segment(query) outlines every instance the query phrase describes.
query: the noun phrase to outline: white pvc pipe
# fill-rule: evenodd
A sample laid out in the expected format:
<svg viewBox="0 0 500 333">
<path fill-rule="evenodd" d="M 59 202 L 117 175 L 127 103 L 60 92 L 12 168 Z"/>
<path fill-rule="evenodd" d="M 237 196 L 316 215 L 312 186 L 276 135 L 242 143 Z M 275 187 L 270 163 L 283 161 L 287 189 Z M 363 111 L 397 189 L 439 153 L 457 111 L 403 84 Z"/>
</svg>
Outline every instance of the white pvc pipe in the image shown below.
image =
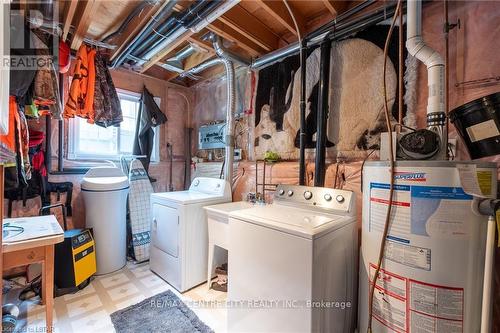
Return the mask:
<svg viewBox="0 0 500 333">
<path fill-rule="evenodd" d="M 429 92 L 427 110 L 427 114 L 436 113 L 445 113 L 444 94 L 444 61 L 440 54 L 427 45 L 423 39 L 421 30 L 422 8 L 422 4 L 421 0 L 408 0 L 407 5 L 407 36 L 406 47 L 409 53 L 414 56 L 426 65 L 428 70 L 428 90 Z"/>
<path fill-rule="evenodd" d="M 491 320 L 492 302 L 491 304 L 492 296 L 492 289 L 494 265 L 495 237 L 495 232 L 496 224 L 494 216 L 489 216 L 488 220 L 487 229 L 487 234 L 485 254 L 484 274 L 483 283 L 482 308 L 481 319 L 481 333 L 490 333 Z"/>
</svg>

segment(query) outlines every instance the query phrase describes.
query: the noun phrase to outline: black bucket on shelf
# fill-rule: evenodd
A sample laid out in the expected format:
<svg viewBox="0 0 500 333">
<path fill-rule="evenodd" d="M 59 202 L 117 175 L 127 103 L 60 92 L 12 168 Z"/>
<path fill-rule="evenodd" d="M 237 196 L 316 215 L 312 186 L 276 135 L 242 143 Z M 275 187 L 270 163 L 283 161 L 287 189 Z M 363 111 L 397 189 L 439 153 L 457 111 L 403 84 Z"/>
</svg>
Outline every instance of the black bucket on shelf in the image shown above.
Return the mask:
<svg viewBox="0 0 500 333">
<path fill-rule="evenodd" d="M 495 93 L 476 99 L 450 111 L 449 116 L 450 120 L 465 143 L 472 159 L 476 159 L 500 154 L 500 93 Z"/>
</svg>

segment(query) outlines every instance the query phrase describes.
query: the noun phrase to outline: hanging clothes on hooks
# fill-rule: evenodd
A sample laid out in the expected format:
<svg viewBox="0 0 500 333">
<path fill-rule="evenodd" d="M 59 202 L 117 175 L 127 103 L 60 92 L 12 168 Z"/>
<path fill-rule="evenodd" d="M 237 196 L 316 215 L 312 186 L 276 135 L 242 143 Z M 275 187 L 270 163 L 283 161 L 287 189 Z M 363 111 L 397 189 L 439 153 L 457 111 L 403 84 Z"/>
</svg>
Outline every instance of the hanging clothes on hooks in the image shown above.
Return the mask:
<svg viewBox="0 0 500 333">
<path fill-rule="evenodd" d="M 76 56 L 76 61 L 72 80 L 66 104 L 64 110 L 64 118 L 73 118 L 76 116 L 88 119 L 89 123 L 93 123 L 93 113 L 92 116 L 87 111 L 94 107 L 88 104 L 86 108 L 86 102 L 91 102 L 87 100 L 87 95 L 89 91 L 94 89 L 94 85 L 89 85 L 89 68 L 95 68 L 94 65 L 90 66 L 89 61 L 94 60 L 95 51 L 84 44 L 82 44 L 79 49 Z M 95 74 L 93 76 L 95 79 Z"/>
<path fill-rule="evenodd" d="M 102 127 L 117 126 L 123 121 L 123 118 L 120 101 L 107 66 L 107 60 L 98 52 L 95 57 L 95 75 L 96 73 L 95 81 L 94 102 L 95 124 Z"/>
<path fill-rule="evenodd" d="M 138 155 L 144 155 L 147 157 L 138 159 L 142 162 L 146 171 L 148 172 L 154 141 L 154 132 L 153 127 L 159 126 L 167 121 L 167 116 L 163 113 L 154 100 L 154 96 L 144 87 L 140 102 L 138 117 L 135 134 L 133 150 L 133 154 Z"/>
<path fill-rule="evenodd" d="M 34 31 L 35 36 L 34 40 L 37 51 L 37 55 L 38 59 L 44 59 L 37 62 L 42 65 L 38 69 L 34 79 L 33 96 L 33 104 L 31 101 L 27 101 L 26 105 L 30 105 L 34 104 L 41 113 L 42 114 L 51 114 L 54 119 L 62 120 L 62 107 L 59 92 L 59 83 L 57 71 L 54 62 L 54 58 L 47 45 L 51 36 L 38 30 Z"/>
<path fill-rule="evenodd" d="M 75 67 L 68 98 L 64 111 L 64 117 L 68 118 L 72 118 L 76 116 L 87 119 L 89 123 L 98 125 L 103 127 L 118 126 L 123 120 L 122 112 L 119 99 L 107 66 L 107 60 L 94 48 L 83 44 L 78 50 Z"/>
</svg>

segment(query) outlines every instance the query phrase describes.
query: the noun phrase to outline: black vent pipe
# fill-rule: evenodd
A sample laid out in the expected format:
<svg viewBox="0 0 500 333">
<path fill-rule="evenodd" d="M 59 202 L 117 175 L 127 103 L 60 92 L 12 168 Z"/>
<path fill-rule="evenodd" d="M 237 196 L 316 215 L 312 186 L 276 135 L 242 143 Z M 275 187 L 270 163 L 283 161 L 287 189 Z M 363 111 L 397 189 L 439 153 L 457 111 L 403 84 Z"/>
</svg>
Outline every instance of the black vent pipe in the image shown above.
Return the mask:
<svg viewBox="0 0 500 333">
<path fill-rule="evenodd" d="M 200 0 L 196 2 L 183 13 L 180 13 L 180 15 L 173 15 L 168 18 L 154 30 L 152 34 L 147 37 L 133 52 L 135 56 L 140 58 L 140 54 L 141 55 L 147 52 L 147 50 L 151 49 L 157 46 L 165 37 L 163 37 L 170 34 L 172 29 L 176 25 L 180 24 L 185 25 L 199 16 L 198 12 L 205 7 L 210 6 L 214 3 L 212 2 L 208 3 L 208 6 L 206 1 L 200 1 Z"/>
<path fill-rule="evenodd" d="M 315 172 L 314 177 L 314 186 L 323 187 L 325 183 L 326 165 L 325 166 L 326 147 L 327 137 L 326 133 L 327 129 L 327 122 L 329 110 L 329 90 L 330 68 L 330 64 L 331 42 L 328 35 L 322 43 L 320 49 L 320 67 L 319 72 L 320 72 L 318 100 L 317 119 L 316 146 Z"/>
<path fill-rule="evenodd" d="M 305 39 L 302 39 L 300 51 L 300 56 L 303 62 L 301 65 L 301 80 L 300 103 L 300 109 L 299 150 L 299 185 L 305 185 L 306 175 L 305 152 L 305 145 L 306 135 L 305 131 L 306 127 L 306 78 L 307 56 L 307 44 Z"/>
<path fill-rule="evenodd" d="M 155 46 L 161 41 L 162 35 L 166 35 L 171 28 L 181 20 L 175 15 L 173 15 L 168 18 L 161 24 L 157 28 L 154 32 L 147 37 L 140 45 L 138 45 L 132 53 L 135 55 L 139 55 L 145 52 L 146 50 Z"/>
<path fill-rule="evenodd" d="M 170 0 L 160 11 L 155 17 L 153 17 L 137 36 L 135 36 L 130 45 L 125 48 L 112 62 L 112 68 L 116 68 L 120 66 L 127 58 L 137 47 L 138 45 L 142 44 L 147 36 L 155 30 L 159 26 L 158 21 L 165 17 L 170 16 L 173 11 L 174 7 L 177 3 L 177 0 Z"/>
<path fill-rule="evenodd" d="M 140 60 L 136 63 L 141 66 L 147 61 L 149 61 L 153 56 L 159 52 L 169 44 L 169 39 L 176 38 L 173 37 L 181 34 L 197 24 L 205 17 L 218 8 L 223 2 L 219 0 L 215 0 L 217 1 L 203 2 L 203 6 L 197 3 L 188 8 L 181 17 L 170 29 L 168 33 L 162 36 L 150 47 L 146 48 L 140 55 L 136 55 L 135 58 Z"/>
</svg>

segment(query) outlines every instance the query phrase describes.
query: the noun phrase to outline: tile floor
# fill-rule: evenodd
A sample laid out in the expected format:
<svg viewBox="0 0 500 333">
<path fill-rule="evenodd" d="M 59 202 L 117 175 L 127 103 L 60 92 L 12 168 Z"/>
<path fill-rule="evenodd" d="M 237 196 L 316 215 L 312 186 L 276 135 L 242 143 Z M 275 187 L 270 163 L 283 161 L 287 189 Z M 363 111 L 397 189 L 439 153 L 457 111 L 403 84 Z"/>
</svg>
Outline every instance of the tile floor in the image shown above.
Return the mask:
<svg viewBox="0 0 500 333">
<path fill-rule="evenodd" d="M 136 265 L 129 262 L 126 267 L 117 272 L 95 278 L 89 286 L 75 294 L 64 295 L 55 299 L 55 310 L 54 319 L 55 333 L 92 333 L 97 332 L 102 333 L 115 332 L 109 315 L 118 310 L 142 301 L 142 300 L 170 289 L 174 291 L 198 316 L 202 320 L 216 332 L 226 332 L 226 319 L 227 313 L 224 307 L 224 303 L 226 299 L 226 293 L 207 289 L 207 284 L 201 285 L 181 295 L 167 283 L 150 271 L 148 263 Z M 18 324 L 19 332 L 34 333 L 45 332 L 45 307 L 38 304 L 37 298 L 24 302 L 20 305 L 21 313 Z"/>
</svg>

